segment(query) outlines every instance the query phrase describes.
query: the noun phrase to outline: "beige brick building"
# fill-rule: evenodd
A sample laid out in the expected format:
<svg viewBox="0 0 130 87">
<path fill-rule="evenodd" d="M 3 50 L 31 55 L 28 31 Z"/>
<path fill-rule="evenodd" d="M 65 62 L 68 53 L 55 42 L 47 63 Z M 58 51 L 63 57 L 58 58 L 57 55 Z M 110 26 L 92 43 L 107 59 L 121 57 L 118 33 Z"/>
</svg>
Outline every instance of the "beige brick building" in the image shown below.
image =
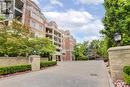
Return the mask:
<svg viewBox="0 0 130 87">
<path fill-rule="evenodd" d="M 22 23 L 26 25 L 30 28 L 30 32 L 33 32 L 36 37 L 45 37 L 45 20 L 46 20 L 44 16 L 41 11 L 41 10 L 33 1 L 29 0 L 4 0 L 0 1 L 1 6 L 0 7 L 0 14 L 1 14 L 6 17 L 6 20 L 11 21 L 12 19 L 16 19 L 20 21 Z"/>
<path fill-rule="evenodd" d="M 41 11 L 41 10 L 33 1 L 29 0 L 2 0 L 0 3 L 1 4 L 0 9 L 0 14 L 1 14 L 6 17 L 7 22 L 8 21 L 12 21 L 11 20 L 16 18 L 17 19 L 22 23 L 29 27 L 30 28 L 30 32 L 34 34 L 35 37 L 40 37 L 49 38 L 53 43 L 56 47 L 56 51 L 54 55 L 55 59 L 60 61 L 65 60 L 65 61 L 70 60 L 72 60 L 74 58 L 72 52 L 73 54 L 73 49 L 76 43 L 76 41 L 71 35 L 69 31 L 64 31 L 58 28 L 58 26 L 55 21 L 48 21 L 45 17 Z"/>
<path fill-rule="evenodd" d="M 53 21 L 48 22 L 48 20 L 45 25 L 46 27 L 46 31 L 45 29 L 46 33 L 45 37 L 51 39 L 53 43 L 56 47 L 56 51 L 54 55 L 54 56 L 57 58 L 55 59 L 60 61 L 62 56 L 62 39 L 63 35 L 62 37 L 62 32 L 59 28 L 58 30 L 58 25 Z"/>
<path fill-rule="evenodd" d="M 24 24 L 30 27 L 30 31 L 33 32 L 36 37 L 45 37 L 45 23 L 46 19 L 42 13 L 41 10 L 33 1 L 29 0 L 24 0 L 24 6 L 23 13 L 24 19 L 23 17 Z"/>
</svg>

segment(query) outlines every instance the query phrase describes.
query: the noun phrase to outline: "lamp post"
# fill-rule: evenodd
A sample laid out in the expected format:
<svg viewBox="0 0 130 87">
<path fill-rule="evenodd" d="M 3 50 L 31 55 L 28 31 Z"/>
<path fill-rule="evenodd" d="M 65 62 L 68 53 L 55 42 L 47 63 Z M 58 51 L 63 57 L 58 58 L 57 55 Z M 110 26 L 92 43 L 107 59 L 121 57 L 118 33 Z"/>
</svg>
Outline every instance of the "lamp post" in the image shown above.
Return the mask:
<svg viewBox="0 0 130 87">
<path fill-rule="evenodd" d="M 33 49 L 33 55 L 37 55 L 38 54 L 36 49 L 34 47 Z"/>
<path fill-rule="evenodd" d="M 114 39 L 115 41 L 117 46 L 120 46 L 121 45 L 120 41 L 121 43 L 121 35 L 118 31 L 116 34 L 115 32 Z"/>
</svg>

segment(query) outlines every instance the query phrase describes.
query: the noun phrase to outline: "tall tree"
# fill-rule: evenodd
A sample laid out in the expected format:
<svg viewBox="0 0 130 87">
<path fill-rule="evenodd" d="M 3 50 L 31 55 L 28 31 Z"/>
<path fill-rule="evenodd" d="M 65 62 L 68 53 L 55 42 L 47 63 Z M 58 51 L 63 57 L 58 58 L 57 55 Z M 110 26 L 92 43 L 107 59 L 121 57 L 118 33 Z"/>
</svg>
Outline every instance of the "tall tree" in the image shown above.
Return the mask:
<svg viewBox="0 0 130 87">
<path fill-rule="evenodd" d="M 32 54 L 38 54 L 42 56 L 47 56 L 49 61 L 51 58 L 50 58 L 53 54 L 54 52 L 55 54 L 56 49 L 53 43 L 52 44 L 52 40 L 51 42 L 48 38 L 33 38 L 29 40 L 29 44 L 28 44 L 30 51 L 29 53 Z"/>
<path fill-rule="evenodd" d="M 97 48 L 97 52 L 100 56 L 101 57 L 107 59 L 108 57 L 108 51 L 107 53 L 108 47 L 108 38 L 107 37 L 103 37 L 99 42 L 99 47 Z"/>
<path fill-rule="evenodd" d="M 85 42 L 77 44 L 74 49 L 74 53 L 76 61 L 77 60 L 87 60 L 87 56 L 86 52 L 88 47 L 88 43 L 90 42 L 85 41 Z"/>
<path fill-rule="evenodd" d="M 0 28 L 0 45 L 1 43 L 0 48 L 0 55 L 2 56 L 6 55 L 11 56 L 19 56 L 23 55 L 21 56 L 26 56 L 26 54 L 28 50 L 27 51 L 27 46 L 26 42 L 27 42 L 29 37 L 27 37 L 29 34 L 29 29 L 20 23 L 15 20 L 8 26 L 4 25 L 4 23 L 2 23 L 3 25 L 4 26 Z"/>
<path fill-rule="evenodd" d="M 114 37 L 115 33 L 118 32 L 120 33 L 122 37 L 121 44 L 124 45 L 130 45 L 130 31 L 129 33 L 130 29 L 130 0 L 104 0 L 104 6 L 106 10 L 105 16 L 103 20 L 103 21 L 105 28 L 105 29 L 100 32 L 105 35 L 106 37 L 107 35 L 108 41 L 108 46 L 110 47 L 115 46 L 116 42 L 115 44 Z"/>
</svg>

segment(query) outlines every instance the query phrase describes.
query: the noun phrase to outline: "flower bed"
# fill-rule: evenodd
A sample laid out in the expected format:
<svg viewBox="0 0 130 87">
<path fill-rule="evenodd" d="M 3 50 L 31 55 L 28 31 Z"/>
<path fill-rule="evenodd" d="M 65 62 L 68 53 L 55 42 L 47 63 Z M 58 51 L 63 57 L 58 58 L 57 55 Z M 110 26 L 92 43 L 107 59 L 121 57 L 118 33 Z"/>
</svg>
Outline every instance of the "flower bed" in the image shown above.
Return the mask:
<svg viewBox="0 0 130 87">
<path fill-rule="evenodd" d="M 123 69 L 123 74 L 124 72 L 123 77 L 124 75 L 124 81 L 120 80 L 117 80 L 115 83 L 115 87 L 130 87 L 130 66 L 125 66 Z"/>
</svg>

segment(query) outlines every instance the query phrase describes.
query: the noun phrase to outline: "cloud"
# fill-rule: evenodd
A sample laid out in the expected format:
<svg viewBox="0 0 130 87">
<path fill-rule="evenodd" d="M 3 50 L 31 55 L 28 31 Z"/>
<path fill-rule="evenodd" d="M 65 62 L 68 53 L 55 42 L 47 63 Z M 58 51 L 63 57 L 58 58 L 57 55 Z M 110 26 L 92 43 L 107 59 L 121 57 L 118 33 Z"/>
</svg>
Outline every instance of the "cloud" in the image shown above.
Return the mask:
<svg viewBox="0 0 130 87">
<path fill-rule="evenodd" d="M 79 43 L 80 43 L 84 41 L 91 41 L 96 39 L 100 39 L 99 38 L 98 36 L 91 36 L 89 37 L 85 36 L 87 37 L 82 37 L 82 39 L 79 37 L 76 38 L 78 44 Z"/>
<path fill-rule="evenodd" d="M 100 4 L 104 2 L 104 0 L 72 0 L 77 4 L 94 4 L 95 5 Z"/>
<path fill-rule="evenodd" d="M 58 0 L 52 0 L 50 1 L 51 5 L 57 5 L 61 7 L 63 7 L 63 3 Z"/>
<path fill-rule="evenodd" d="M 33 1 L 37 4 L 40 4 L 39 0 L 31 0 Z"/>
<path fill-rule="evenodd" d="M 70 30 L 72 34 L 77 40 L 79 42 L 83 42 L 85 40 L 91 40 L 100 38 L 100 36 L 99 31 L 104 28 L 102 23 L 100 19 L 98 19 L 89 13 L 90 12 L 84 11 L 80 11 L 70 10 L 66 12 L 44 12 L 45 16 L 50 19 L 56 21 L 56 22 L 59 26 L 60 29 L 66 30 Z"/>
<path fill-rule="evenodd" d="M 64 7 L 62 2 L 61 2 L 58 0 L 49 0 L 49 3 L 47 3 L 43 6 L 42 7 L 43 9 L 41 10 L 46 11 L 56 11 L 56 7 L 57 8 L 61 7 L 59 8 Z"/>
<path fill-rule="evenodd" d="M 43 11 L 51 11 L 54 7 L 53 6 L 48 4 L 49 5 L 45 5 L 42 10 Z"/>
</svg>

